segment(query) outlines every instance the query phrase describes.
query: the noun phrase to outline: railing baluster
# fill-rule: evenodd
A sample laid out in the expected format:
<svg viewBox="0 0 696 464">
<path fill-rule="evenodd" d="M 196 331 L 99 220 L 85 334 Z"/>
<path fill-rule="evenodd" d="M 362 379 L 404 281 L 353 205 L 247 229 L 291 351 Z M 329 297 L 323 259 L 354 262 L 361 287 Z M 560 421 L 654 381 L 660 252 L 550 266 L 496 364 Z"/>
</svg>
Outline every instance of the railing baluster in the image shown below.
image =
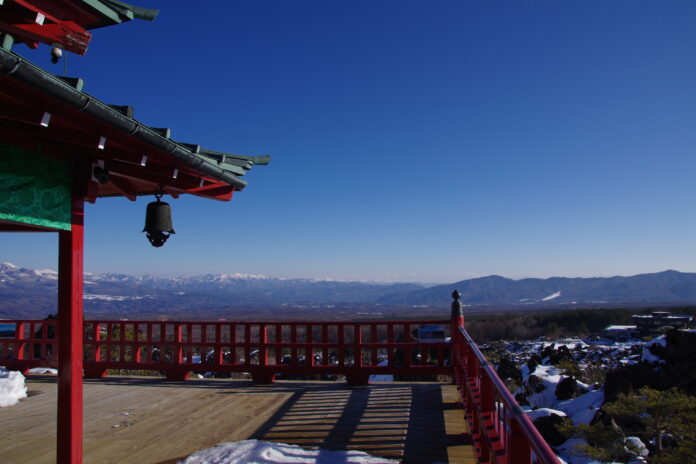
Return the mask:
<svg viewBox="0 0 696 464">
<path fill-rule="evenodd" d="M 355 345 L 354 352 L 354 365 L 357 367 L 362 367 L 363 364 L 362 359 L 362 335 L 361 326 L 359 323 L 354 325 L 354 341 Z"/>
<path fill-rule="evenodd" d="M 275 330 L 275 364 L 279 366 L 282 362 L 282 325 L 276 323 Z"/>
<path fill-rule="evenodd" d="M 25 349 L 26 343 L 24 340 L 24 322 L 19 322 L 15 324 L 15 338 L 17 338 L 15 359 L 20 361 L 25 359 Z"/>
<path fill-rule="evenodd" d="M 307 364 L 311 366 L 315 366 L 314 359 L 313 332 L 313 325 L 308 323 L 305 327 L 306 333 L 306 338 L 307 348 L 305 348 L 305 359 Z"/>
<path fill-rule="evenodd" d="M 345 365 L 345 356 L 346 352 L 345 347 L 345 333 L 344 335 L 345 328 L 345 324 L 338 324 L 337 332 L 338 344 L 339 348 L 338 349 L 338 366 L 342 369 Z"/>
<path fill-rule="evenodd" d="M 261 342 L 259 357 L 259 362 L 261 366 L 266 366 L 268 361 L 267 356 L 267 327 L 264 323 L 259 326 L 260 335 L 259 333 L 260 339 L 260 344 Z"/>
<path fill-rule="evenodd" d="M 394 323 L 387 323 L 387 344 L 390 345 L 394 343 Z M 388 366 L 392 367 L 395 366 L 394 351 L 390 346 L 387 351 L 387 356 Z"/>
<path fill-rule="evenodd" d="M 214 351 L 213 360 L 213 364 L 216 366 L 220 366 L 222 363 L 222 356 L 223 358 L 222 349 L 222 324 L 216 322 L 215 327 Z"/>
<path fill-rule="evenodd" d="M 297 346 L 296 348 L 297 340 L 297 325 L 292 323 L 291 328 L 291 356 L 290 365 L 294 366 L 298 365 L 297 352 Z"/>
</svg>

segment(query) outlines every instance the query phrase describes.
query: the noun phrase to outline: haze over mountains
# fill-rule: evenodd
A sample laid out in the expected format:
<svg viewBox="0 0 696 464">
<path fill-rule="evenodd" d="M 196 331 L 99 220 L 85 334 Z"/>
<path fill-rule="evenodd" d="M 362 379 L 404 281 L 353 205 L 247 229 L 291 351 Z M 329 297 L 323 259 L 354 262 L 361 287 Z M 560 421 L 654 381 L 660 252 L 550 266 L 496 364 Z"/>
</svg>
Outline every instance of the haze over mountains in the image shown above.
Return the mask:
<svg viewBox="0 0 696 464">
<path fill-rule="evenodd" d="M 532 278 L 517 280 L 494 276 L 471 279 L 444 285 L 427 286 L 414 283 L 378 283 L 299 279 L 282 279 L 251 275 L 227 274 L 188 275 L 168 278 L 119 274 L 85 274 L 85 311 L 87 315 L 107 314 L 180 313 L 205 309 L 246 308 L 280 305 L 353 305 L 357 307 L 416 306 L 449 307 L 451 290 L 459 289 L 464 304 L 477 307 L 504 307 L 508 309 L 538 307 L 575 307 L 592 306 L 686 304 L 696 303 L 696 273 L 665 271 L 628 277 L 595 278 Z M 0 318 L 41 317 L 56 311 L 57 273 L 51 270 L 39 270 L 22 268 L 9 263 L 0 263 Z"/>
</svg>

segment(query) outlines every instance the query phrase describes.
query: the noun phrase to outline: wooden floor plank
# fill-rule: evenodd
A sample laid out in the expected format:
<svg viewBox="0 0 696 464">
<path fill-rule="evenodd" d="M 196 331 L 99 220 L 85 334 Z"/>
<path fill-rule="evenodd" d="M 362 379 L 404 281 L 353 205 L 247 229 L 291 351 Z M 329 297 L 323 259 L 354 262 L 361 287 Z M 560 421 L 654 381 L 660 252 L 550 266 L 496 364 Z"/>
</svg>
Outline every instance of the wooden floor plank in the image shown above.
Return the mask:
<svg viewBox="0 0 696 464">
<path fill-rule="evenodd" d="M 463 464 L 475 464 L 472 446 L 467 440 L 468 430 L 461 409 L 457 409 L 457 391 L 452 385 L 432 383 L 392 383 L 353 388 L 338 383 L 285 381 L 265 386 L 255 385 L 247 381 L 201 380 L 174 382 L 150 378 L 108 378 L 85 381 L 84 462 L 102 464 L 132 462 L 147 464 L 171 464 L 193 452 L 224 442 L 254 438 L 271 441 L 297 444 L 308 448 L 355 449 L 412 464 L 439 462 Z M 0 447 L 3 451 L 3 464 L 51 464 L 55 462 L 56 385 L 54 376 L 29 376 L 26 382 L 31 396 L 15 406 L 0 409 Z"/>
</svg>

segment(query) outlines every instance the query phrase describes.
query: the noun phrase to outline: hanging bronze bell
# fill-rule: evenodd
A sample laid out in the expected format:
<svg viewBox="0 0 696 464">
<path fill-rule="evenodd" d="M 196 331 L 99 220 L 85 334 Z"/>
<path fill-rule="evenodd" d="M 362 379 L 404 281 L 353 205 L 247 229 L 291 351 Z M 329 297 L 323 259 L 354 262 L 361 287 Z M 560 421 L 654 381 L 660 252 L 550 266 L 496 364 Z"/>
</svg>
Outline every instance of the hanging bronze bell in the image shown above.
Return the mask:
<svg viewBox="0 0 696 464">
<path fill-rule="evenodd" d="M 152 202 L 147 205 L 145 226 L 142 232 L 147 232 L 147 237 L 153 247 L 161 247 L 169 237 L 169 235 L 175 233 L 172 224 L 171 213 L 171 209 L 168 203 L 160 201 L 160 197 L 157 195 L 157 201 Z"/>
</svg>

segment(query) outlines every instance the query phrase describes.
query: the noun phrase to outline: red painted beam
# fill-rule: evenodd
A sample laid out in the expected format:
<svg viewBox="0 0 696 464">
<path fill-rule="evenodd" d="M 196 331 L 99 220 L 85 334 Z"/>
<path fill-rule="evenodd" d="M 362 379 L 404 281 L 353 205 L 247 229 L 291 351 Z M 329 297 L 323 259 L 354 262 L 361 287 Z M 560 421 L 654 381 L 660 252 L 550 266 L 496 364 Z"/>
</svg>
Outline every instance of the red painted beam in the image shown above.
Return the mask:
<svg viewBox="0 0 696 464">
<path fill-rule="evenodd" d="M 223 201 L 230 201 L 235 190 L 233 186 L 223 182 L 214 182 L 214 183 L 195 188 L 189 189 L 185 192 L 187 193 Z"/>
<path fill-rule="evenodd" d="M 84 202 L 82 198 L 72 198 L 72 227 L 70 231 L 59 231 L 59 247 L 58 308 L 59 312 L 58 331 L 60 335 L 58 343 L 58 404 L 57 427 L 57 462 L 63 464 L 82 464 L 83 402 L 82 374 L 83 364 L 83 254 L 84 232 Z"/>
<path fill-rule="evenodd" d="M 30 46 L 36 42 L 42 42 L 52 46 L 58 46 L 64 49 L 81 55 L 85 54 L 92 35 L 78 24 L 70 20 L 62 20 L 53 16 L 44 9 L 38 7 L 29 2 L 22 0 L 13 0 L 14 6 L 10 8 L 5 7 L 1 13 L 0 29 L 12 35 L 17 39 L 26 43 Z M 37 22 L 38 18 L 42 19 Z"/>
<path fill-rule="evenodd" d="M 135 201 L 137 197 L 138 189 L 128 180 L 122 177 L 112 175 L 110 178 L 111 183 L 127 198 L 131 201 Z"/>
</svg>

